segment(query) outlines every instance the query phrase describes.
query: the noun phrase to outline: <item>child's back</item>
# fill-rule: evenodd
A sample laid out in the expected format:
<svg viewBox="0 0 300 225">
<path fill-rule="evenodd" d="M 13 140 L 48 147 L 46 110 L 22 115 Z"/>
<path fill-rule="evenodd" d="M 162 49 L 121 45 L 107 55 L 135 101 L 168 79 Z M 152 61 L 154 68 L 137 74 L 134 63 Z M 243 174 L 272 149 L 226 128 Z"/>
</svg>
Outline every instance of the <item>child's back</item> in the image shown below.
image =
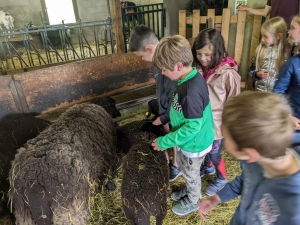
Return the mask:
<svg viewBox="0 0 300 225">
<path fill-rule="evenodd" d="M 202 201 L 198 212 L 202 218 L 211 209 L 220 203 L 224 203 L 240 195 L 241 195 L 241 201 L 230 223 L 233 225 L 245 225 L 268 224 L 278 225 L 287 224 L 299 224 L 300 218 L 300 153 L 299 149 L 296 151 L 288 148 L 292 139 L 293 129 L 289 114 L 289 108 L 284 99 L 275 94 L 254 92 L 245 92 L 232 98 L 226 103 L 223 114 L 223 123 L 222 128 L 225 141 L 224 145 L 228 153 L 237 159 L 241 160 L 241 164 L 242 174 L 229 183 L 220 191 L 215 195 Z M 245 133 L 245 127 L 247 127 L 247 132 Z"/>
</svg>

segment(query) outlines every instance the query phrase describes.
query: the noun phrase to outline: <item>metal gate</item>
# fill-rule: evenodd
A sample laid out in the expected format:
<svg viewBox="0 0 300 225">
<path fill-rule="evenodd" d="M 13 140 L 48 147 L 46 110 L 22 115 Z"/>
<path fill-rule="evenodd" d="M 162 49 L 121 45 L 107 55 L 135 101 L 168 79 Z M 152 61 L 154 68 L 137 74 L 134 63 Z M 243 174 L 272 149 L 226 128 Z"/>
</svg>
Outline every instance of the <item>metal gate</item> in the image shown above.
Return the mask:
<svg viewBox="0 0 300 225">
<path fill-rule="evenodd" d="M 121 7 L 122 12 L 123 32 L 124 38 L 124 42 L 127 43 L 130 36 L 130 30 L 137 25 L 142 24 L 146 25 L 147 26 L 153 30 L 159 39 L 161 39 L 164 35 L 164 29 L 166 25 L 165 7 L 164 9 L 163 7 L 163 3 L 158 3 L 160 4 L 154 4 L 135 6 L 129 6 L 122 8 Z M 127 46 L 125 43 L 125 49 L 127 53 Z"/>
<path fill-rule="evenodd" d="M 0 67 L 2 74 L 7 74 L 7 70 L 30 67 L 54 63 L 81 59 L 113 53 L 114 53 L 114 44 L 112 26 L 112 21 L 109 16 L 107 19 L 99 21 L 84 22 L 80 20 L 77 23 L 67 24 L 62 23 L 57 25 L 45 25 L 32 27 L 27 25 L 20 29 L 13 29 L 10 34 L 6 29 L 0 35 Z M 57 40 L 60 43 L 56 46 L 49 37 L 51 32 L 56 32 Z M 42 45 L 38 48 L 32 38 L 38 36 Z"/>
</svg>

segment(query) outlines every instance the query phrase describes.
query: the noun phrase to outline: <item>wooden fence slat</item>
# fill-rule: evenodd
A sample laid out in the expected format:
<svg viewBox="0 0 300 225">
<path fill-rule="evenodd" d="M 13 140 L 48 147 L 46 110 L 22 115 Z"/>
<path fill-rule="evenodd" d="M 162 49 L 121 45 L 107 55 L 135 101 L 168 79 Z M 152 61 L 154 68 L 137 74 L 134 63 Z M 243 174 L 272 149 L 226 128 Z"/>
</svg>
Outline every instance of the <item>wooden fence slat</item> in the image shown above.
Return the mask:
<svg viewBox="0 0 300 225">
<path fill-rule="evenodd" d="M 186 37 L 186 23 L 187 25 L 186 20 L 187 20 L 186 15 L 186 10 L 179 10 L 179 34 L 185 37 Z"/>
<path fill-rule="evenodd" d="M 239 11 L 238 14 L 238 20 L 237 24 L 236 39 L 235 50 L 235 54 L 234 58 L 238 65 L 240 65 L 241 61 L 243 46 L 244 39 L 244 35 L 246 19 L 246 11 Z"/>
<path fill-rule="evenodd" d="M 212 24 L 212 28 L 216 27 L 215 26 L 215 9 L 208 9 L 207 18 L 207 19 L 211 18 Z"/>
<path fill-rule="evenodd" d="M 226 51 L 228 48 L 229 31 L 230 19 L 230 8 L 225 8 L 223 9 L 222 18 L 222 28 L 221 33 L 224 39 Z"/>
<path fill-rule="evenodd" d="M 196 37 L 198 34 L 200 30 L 199 28 L 200 24 L 200 10 L 193 10 L 193 22 L 192 33 L 192 37 Z"/>
<path fill-rule="evenodd" d="M 231 15 L 230 18 L 230 23 L 237 23 L 237 15 Z M 206 24 L 207 18 L 207 16 L 200 16 L 200 24 Z M 222 16 L 215 16 L 215 23 L 222 23 Z M 186 20 L 186 24 L 192 24 L 193 22 L 193 18 L 191 17 L 187 17 Z"/>
<path fill-rule="evenodd" d="M 262 16 L 255 15 L 254 17 L 253 24 L 252 34 L 250 47 L 249 56 L 249 67 L 251 64 L 251 60 L 255 55 L 255 51 L 260 41 L 260 36 L 261 26 Z M 247 74 L 247 77 L 245 87 L 246 90 L 254 90 L 253 84 L 253 80 Z"/>
</svg>

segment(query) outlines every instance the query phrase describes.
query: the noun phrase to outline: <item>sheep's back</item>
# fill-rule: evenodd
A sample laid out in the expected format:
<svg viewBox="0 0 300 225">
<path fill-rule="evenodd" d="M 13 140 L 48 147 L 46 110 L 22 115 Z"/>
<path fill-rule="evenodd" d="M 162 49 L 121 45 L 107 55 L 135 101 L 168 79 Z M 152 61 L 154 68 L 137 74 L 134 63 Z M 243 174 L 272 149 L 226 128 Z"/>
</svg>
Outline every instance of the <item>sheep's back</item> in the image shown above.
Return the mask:
<svg viewBox="0 0 300 225">
<path fill-rule="evenodd" d="M 33 188 L 43 187 L 44 191 L 44 197 L 49 199 L 49 203 L 53 209 L 53 214 L 57 213 L 57 210 L 68 209 L 74 210 L 81 207 L 86 208 L 90 190 L 94 191 L 98 185 L 99 181 L 98 178 L 107 174 L 112 166 L 117 163 L 116 150 L 116 131 L 112 119 L 101 106 L 85 103 L 70 108 L 56 121 L 48 128 L 35 138 L 27 142 L 25 146 L 21 148 L 12 164 L 12 168 L 10 172 L 10 177 L 12 188 L 12 195 L 13 203 L 22 207 L 26 207 L 22 200 L 26 194 L 26 190 Z M 90 216 L 83 212 L 83 220 Z M 77 217 L 81 217 L 80 212 Z"/>
<path fill-rule="evenodd" d="M 123 180 L 121 189 L 123 205 L 125 205 L 124 210 L 142 210 L 145 214 L 155 216 L 162 213 L 165 214 L 167 209 L 166 196 L 167 198 L 168 176 L 169 171 L 165 156 L 163 152 L 154 151 L 149 143 L 144 141 L 141 141 L 133 145 L 128 154 L 125 158 L 123 164 Z"/>
</svg>

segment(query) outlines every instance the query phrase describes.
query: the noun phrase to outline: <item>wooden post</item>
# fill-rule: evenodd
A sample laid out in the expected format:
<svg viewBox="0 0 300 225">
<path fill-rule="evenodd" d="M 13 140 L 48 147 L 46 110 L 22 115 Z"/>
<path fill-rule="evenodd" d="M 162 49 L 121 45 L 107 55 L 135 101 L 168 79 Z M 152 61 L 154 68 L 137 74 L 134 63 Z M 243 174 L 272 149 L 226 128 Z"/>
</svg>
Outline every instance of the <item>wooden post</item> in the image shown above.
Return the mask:
<svg viewBox="0 0 300 225">
<path fill-rule="evenodd" d="M 215 9 L 209 9 L 208 8 L 207 19 L 211 18 L 212 26 L 211 28 L 214 28 L 215 26 Z"/>
<path fill-rule="evenodd" d="M 254 16 L 252 34 L 250 47 L 249 58 L 249 66 L 251 65 L 251 61 L 252 57 L 255 57 L 255 51 L 260 41 L 260 35 L 262 19 L 262 16 L 258 16 L 256 15 Z M 253 80 L 247 74 L 247 77 L 245 87 L 246 90 L 254 90 L 253 84 Z"/>
<path fill-rule="evenodd" d="M 240 66 L 242 55 L 243 45 L 244 39 L 244 35 L 246 19 L 246 11 L 239 11 L 238 14 L 237 28 L 236 35 L 235 53 L 234 59 L 235 59 L 238 65 L 239 66 Z"/>
<path fill-rule="evenodd" d="M 225 8 L 223 9 L 222 18 L 222 28 L 221 32 L 224 39 L 226 51 L 228 48 L 229 33 L 230 17 L 230 8 Z"/>
<path fill-rule="evenodd" d="M 125 52 L 125 47 L 124 38 L 122 30 L 122 20 L 121 7 L 120 0 L 111 0 L 111 13 L 113 24 L 113 31 L 115 35 L 116 42 L 117 48 L 117 52 L 121 52 L 119 51 Z"/>
<path fill-rule="evenodd" d="M 193 10 L 193 19 L 192 36 L 193 38 L 197 36 L 199 32 L 200 28 L 199 30 L 200 22 L 200 10 Z"/>
<path fill-rule="evenodd" d="M 187 20 L 186 15 L 186 10 L 179 10 L 179 34 L 185 37 L 186 37 L 186 25 L 187 27 L 186 20 Z"/>
</svg>

